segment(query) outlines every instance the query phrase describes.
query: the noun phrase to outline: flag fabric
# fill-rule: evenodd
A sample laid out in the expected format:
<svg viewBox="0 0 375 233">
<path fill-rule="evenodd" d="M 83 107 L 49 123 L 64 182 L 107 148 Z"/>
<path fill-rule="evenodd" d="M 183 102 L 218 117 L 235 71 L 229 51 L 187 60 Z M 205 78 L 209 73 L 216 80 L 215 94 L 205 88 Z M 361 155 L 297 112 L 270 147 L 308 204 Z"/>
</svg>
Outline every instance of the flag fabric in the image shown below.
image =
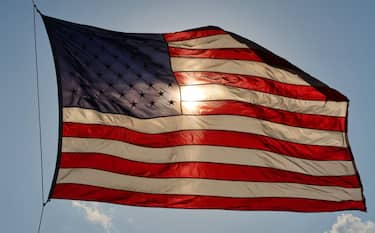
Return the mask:
<svg viewBox="0 0 375 233">
<path fill-rule="evenodd" d="M 320 82 L 287 61 L 249 40 L 220 28 L 211 26 L 173 33 L 125 33 L 111 31 L 43 16 L 51 44 L 56 68 L 59 98 L 60 127 L 57 166 L 49 198 L 95 201 L 138 206 L 201 209 L 268 210 L 309 212 L 347 210 L 365 210 L 362 188 L 347 138 L 347 119 L 348 99 L 337 91 Z"/>
</svg>

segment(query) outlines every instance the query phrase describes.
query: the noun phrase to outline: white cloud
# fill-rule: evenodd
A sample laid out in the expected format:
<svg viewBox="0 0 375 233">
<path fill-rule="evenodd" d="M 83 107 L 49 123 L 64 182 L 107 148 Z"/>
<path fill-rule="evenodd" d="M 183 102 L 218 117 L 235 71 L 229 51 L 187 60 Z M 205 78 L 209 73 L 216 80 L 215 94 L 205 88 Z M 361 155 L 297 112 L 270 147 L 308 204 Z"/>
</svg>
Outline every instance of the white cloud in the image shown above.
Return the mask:
<svg viewBox="0 0 375 233">
<path fill-rule="evenodd" d="M 95 203 L 85 203 L 77 201 L 72 201 L 72 206 L 79 208 L 84 210 L 86 219 L 92 223 L 98 224 L 102 226 L 106 232 L 106 233 L 110 233 L 112 228 L 112 219 L 109 215 L 104 213 L 102 209 Z"/>
<path fill-rule="evenodd" d="M 364 222 L 363 220 L 358 217 L 354 216 L 351 214 L 343 214 L 339 216 L 338 215 L 336 223 L 333 224 L 330 231 L 324 233 L 375 233 L 375 223 L 372 221 L 368 221 Z"/>
</svg>

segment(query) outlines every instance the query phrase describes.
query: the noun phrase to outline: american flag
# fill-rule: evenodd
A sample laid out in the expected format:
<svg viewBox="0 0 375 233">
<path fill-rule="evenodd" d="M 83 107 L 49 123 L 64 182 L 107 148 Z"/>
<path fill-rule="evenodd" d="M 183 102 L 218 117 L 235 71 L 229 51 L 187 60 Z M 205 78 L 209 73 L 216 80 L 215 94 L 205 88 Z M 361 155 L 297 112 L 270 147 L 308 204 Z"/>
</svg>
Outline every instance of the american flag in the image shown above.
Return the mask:
<svg viewBox="0 0 375 233">
<path fill-rule="evenodd" d="M 52 45 L 56 70 L 59 96 L 60 132 L 57 166 L 49 198 L 95 201 L 137 206 L 202 209 L 259 210 L 299 211 L 304 212 L 331 211 L 352 209 L 365 210 L 362 188 L 347 139 L 347 119 L 348 99 L 337 91 L 320 82 L 287 61 L 249 40 L 220 28 L 211 26 L 173 33 L 156 34 L 146 33 L 121 33 L 42 16 Z"/>
</svg>

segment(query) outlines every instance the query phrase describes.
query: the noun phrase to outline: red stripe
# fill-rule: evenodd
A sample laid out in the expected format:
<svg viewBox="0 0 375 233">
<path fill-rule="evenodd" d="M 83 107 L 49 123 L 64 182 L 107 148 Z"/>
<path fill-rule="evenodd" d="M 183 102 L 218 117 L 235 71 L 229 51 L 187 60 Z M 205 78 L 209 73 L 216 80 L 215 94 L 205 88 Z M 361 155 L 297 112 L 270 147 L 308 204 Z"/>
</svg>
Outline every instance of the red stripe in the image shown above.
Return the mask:
<svg viewBox="0 0 375 233">
<path fill-rule="evenodd" d="M 300 158 L 316 160 L 351 160 L 351 156 L 348 148 L 328 146 L 306 145 L 279 140 L 264 136 L 247 133 L 226 131 L 206 130 L 190 130 L 180 131 L 158 134 L 147 134 L 120 127 L 112 126 L 90 124 L 72 123 L 65 122 L 63 125 L 63 137 L 70 137 L 97 138 L 116 140 L 147 147 L 153 147 L 157 148 L 178 146 L 185 145 L 208 145 L 258 149 L 287 155 Z"/>
<path fill-rule="evenodd" d="M 298 127 L 309 128 L 323 130 L 345 131 L 345 118 L 343 117 L 324 116 L 291 112 L 280 110 L 270 108 L 243 102 L 225 100 L 223 101 L 216 101 L 194 102 L 194 108 L 189 109 L 189 113 L 183 113 L 186 115 L 192 114 L 193 115 L 235 115 L 246 116 L 283 124 Z"/>
<path fill-rule="evenodd" d="M 310 100 L 319 100 L 323 101 L 327 100 L 338 101 L 346 101 L 346 98 L 335 90 L 328 87 L 319 87 L 288 84 L 279 82 L 272 80 L 254 76 L 243 75 L 212 72 L 174 72 L 177 82 L 181 85 L 215 84 L 220 84 L 263 92 L 297 99 Z"/>
<path fill-rule="evenodd" d="M 224 59 L 248 60 L 253 61 L 257 61 L 262 62 L 263 60 L 252 50 L 248 48 L 234 48 L 212 49 L 188 49 L 172 47 L 169 47 L 169 53 L 171 57 L 184 57 L 201 58 Z"/>
<path fill-rule="evenodd" d="M 60 164 L 60 168 L 92 168 L 117 173 L 135 176 L 154 178 L 198 178 L 224 180 L 267 182 L 283 182 L 330 186 L 337 186 L 349 188 L 359 188 L 360 186 L 358 179 L 355 175 L 347 176 L 314 176 L 270 168 L 241 165 L 223 164 L 203 162 L 184 162 L 163 164 L 138 162 L 107 155 L 95 153 L 62 153 Z"/>
<path fill-rule="evenodd" d="M 192 39 L 209 36 L 224 34 L 228 34 L 223 30 L 218 28 L 216 29 L 201 30 L 185 31 L 181 32 L 169 33 L 164 34 L 164 37 L 167 42 L 178 41 L 180 41 Z"/>
<path fill-rule="evenodd" d="M 58 199 L 67 199 L 93 201 L 106 202 L 117 204 L 150 207 L 182 208 L 187 209 L 218 209 L 241 210 L 262 210 L 285 211 L 312 212 L 350 210 L 360 210 L 365 211 L 366 209 L 363 201 L 346 201 L 338 202 L 296 198 L 232 198 L 207 196 L 150 194 L 102 188 L 93 186 L 74 184 L 55 184 L 51 197 Z"/>
</svg>

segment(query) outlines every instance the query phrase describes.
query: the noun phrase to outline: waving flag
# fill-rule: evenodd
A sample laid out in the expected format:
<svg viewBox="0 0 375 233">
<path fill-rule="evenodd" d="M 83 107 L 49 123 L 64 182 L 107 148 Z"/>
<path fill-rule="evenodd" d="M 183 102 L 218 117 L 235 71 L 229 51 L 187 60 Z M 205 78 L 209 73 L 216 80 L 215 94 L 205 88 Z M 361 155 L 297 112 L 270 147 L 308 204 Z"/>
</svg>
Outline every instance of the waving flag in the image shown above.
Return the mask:
<svg viewBox="0 0 375 233">
<path fill-rule="evenodd" d="M 310 76 L 290 63 L 249 40 L 216 27 L 204 27 L 181 32 L 161 34 L 121 33 L 68 22 L 49 17 L 43 16 L 53 50 L 58 82 L 60 121 L 59 153 L 50 198 L 87 200 L 139 206 L 182 208 L 193 208 L 245 210 L 279 210 L 313 212 L 351 209 L 366 210 L 361 185 L 347 139 L 347 118 L 348 101 L 346 97 Z"/>
</svg>

